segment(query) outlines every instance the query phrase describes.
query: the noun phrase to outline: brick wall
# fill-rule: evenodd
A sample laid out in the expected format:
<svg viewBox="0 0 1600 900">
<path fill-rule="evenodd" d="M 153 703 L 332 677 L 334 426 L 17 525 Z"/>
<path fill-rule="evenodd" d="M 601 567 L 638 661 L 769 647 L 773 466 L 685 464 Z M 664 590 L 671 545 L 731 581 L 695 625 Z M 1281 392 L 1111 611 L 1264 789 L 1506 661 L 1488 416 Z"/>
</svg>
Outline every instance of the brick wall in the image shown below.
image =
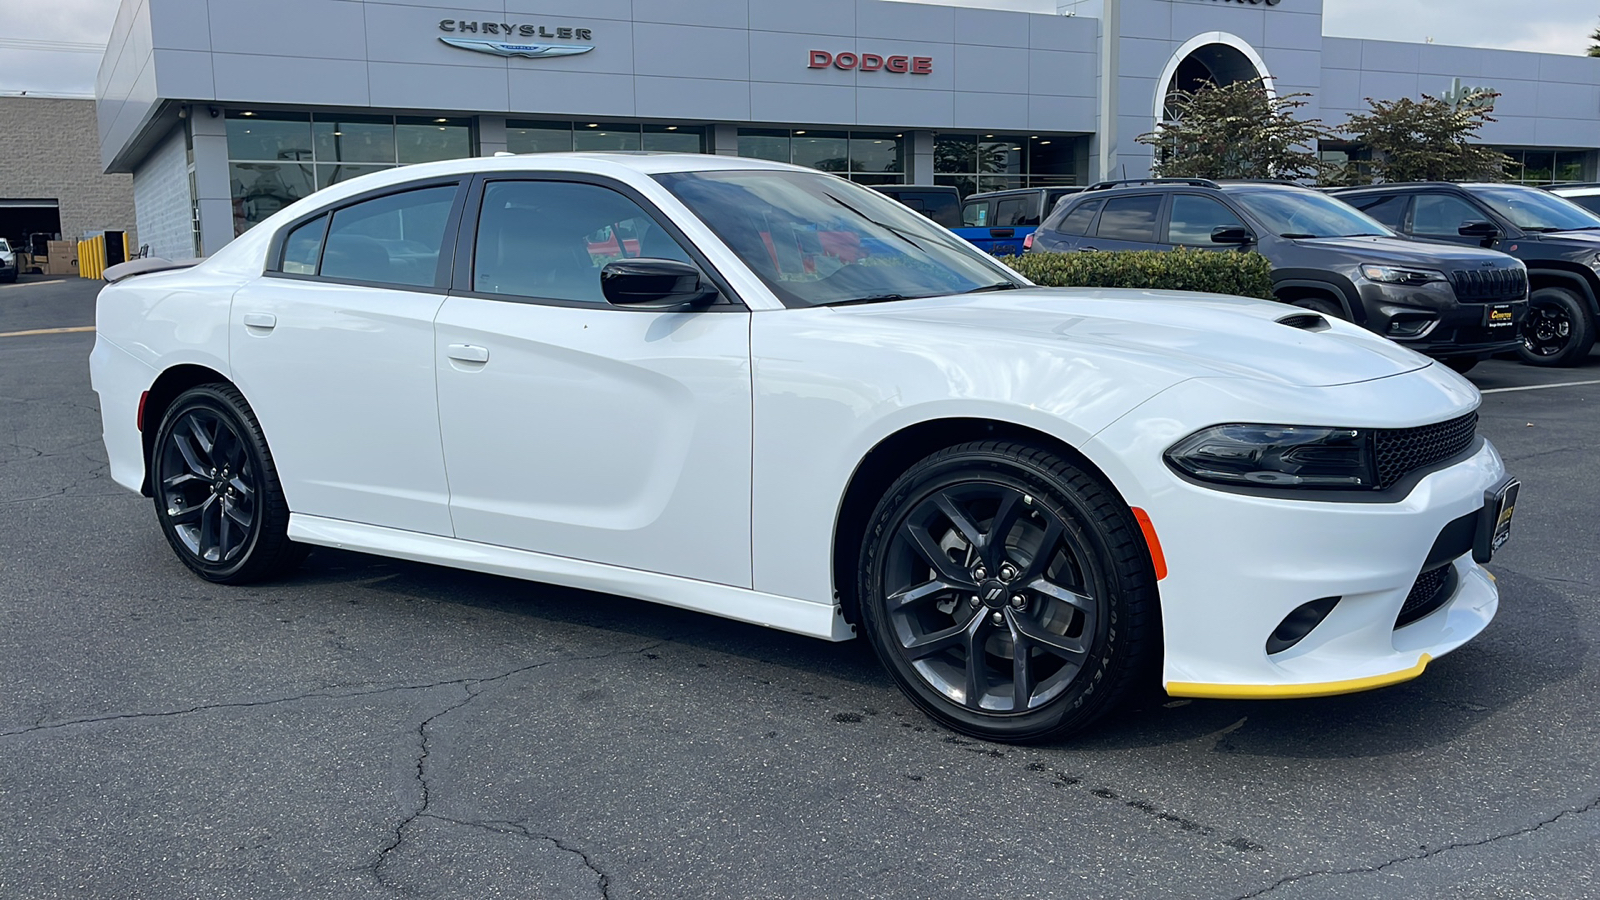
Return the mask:
<svg viewBox="0 0 1600 900">
<path fill-rule="evenodd" d="M 188 259 L 194 256 L 193 216 L 188 177 L 187 156 L 183 130 L 181 126 L 172 130 L 133 172 L 133 192 L 137 209 L 137 230 L 141 243 L 150 245 L 151 255 L 169 259 Z"/>
<path fill-rule="evenodd" d="M 109 229 L 128 231 L 130 249 L 137 247 L 132 182 L 130 175 L 105 175 L 101 170 L 95 105 L 93 100 L 11 97 L 0 97 L 0 199 L 58 199 L 63 238 L 78 241 L 85 232 Z"/>
</svg>

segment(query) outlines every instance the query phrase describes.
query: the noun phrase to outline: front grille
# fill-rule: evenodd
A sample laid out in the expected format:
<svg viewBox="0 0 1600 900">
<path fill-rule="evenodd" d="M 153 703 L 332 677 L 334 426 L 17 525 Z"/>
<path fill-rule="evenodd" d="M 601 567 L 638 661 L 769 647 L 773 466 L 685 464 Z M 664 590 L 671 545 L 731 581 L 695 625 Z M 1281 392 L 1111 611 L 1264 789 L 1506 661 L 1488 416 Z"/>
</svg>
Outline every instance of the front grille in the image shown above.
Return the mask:
<svg viewBox="0 0 1600 900">
<path fill-rule="evenodd" d="M 1528 283 L 1525 269 L 1519 266 L 1462 270 L 1451 272 L 1451 282 L 1458 300 L 1462 302 L 1503 302 L 1525 299 L 1528 291 Z"/>
<path fill-rule="evenodd" d="M 1464 452 L 1473 444 L 1478 416 L 1476 411 L 1458 418 L 1430 425 L 1404 429 L 1386 429 L 1376 431 L 1376 459 L 1380 489 L 1388 489 L 1407 475 Z"/>
<path fill-rule="evenodd" d="M 1454 593 L 1455 578 L 1453 565 L 1446 564 L 1420 574 L 1409 592 L 1396 621 L 1395 627 L 1400 628 L 1422 618 L 1442 606 Z"/>
</svg>

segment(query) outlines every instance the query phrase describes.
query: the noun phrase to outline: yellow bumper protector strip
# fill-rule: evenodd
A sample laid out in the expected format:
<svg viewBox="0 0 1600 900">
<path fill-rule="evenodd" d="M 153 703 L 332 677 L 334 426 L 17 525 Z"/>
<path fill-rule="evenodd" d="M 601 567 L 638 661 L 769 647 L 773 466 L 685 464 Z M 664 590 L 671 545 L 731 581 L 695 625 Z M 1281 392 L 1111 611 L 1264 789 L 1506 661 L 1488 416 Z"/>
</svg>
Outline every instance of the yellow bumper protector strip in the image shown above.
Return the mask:
<svg viewBox="0 0 1600 900">
<path fill-rule="evenodd" d="M 1174 697 L 1217 699 L 1283 699 L 1321 697 L 1372 690 L 1412 680 L 1421 675 L 1432 658 L 1425 652 L 1413 667 L 1390 673 L 1339 681 L 1299 684 L 1217 684 L 1182 682 L 1171 682 L 1166 685 L 1166 692 Z"/>
</svg>

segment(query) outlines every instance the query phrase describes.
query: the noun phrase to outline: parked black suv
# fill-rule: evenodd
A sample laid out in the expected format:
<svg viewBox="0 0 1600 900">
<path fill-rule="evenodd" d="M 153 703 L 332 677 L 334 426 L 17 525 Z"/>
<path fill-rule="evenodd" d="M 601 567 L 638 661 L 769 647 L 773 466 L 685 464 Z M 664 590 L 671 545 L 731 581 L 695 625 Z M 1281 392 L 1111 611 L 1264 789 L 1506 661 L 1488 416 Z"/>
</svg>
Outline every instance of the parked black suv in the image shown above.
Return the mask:
<svg viewBox="0 0 1600 900">
<path fill-rule="evenodd" d="M 1483 357 L 1521 345 L 1517 329 L 1528 308 L 1525 266 L 1504 254 L 1478 248 L 1440 246 L 1406 239 L 1351 207 L 1320 192 L 1292 184 L 1260 182 L 1218 182 L 1201 179 L 1154 179 L 1101 183 L 1063 201 L 1038 230 L 1030 252 L 1169 250 L 1181 246 L 1209 249 L 1255 249 L 1272 262 L 1274 291 L 1280 301 L 1347 319 L 1465 371 Z"/>
<path fill-rule="evenodd" d="M 1530 311 L 1521 328 L 1520 356 L 1527 363 L 1545 366 L 1573 366 L 1584 361 L 1595 341 L 1600 313 L 1600 216 L 1543 189 L 1507 184 L 1408 183 L 1336 189 L 1329 192 L 1401 232 L 1418 239 L 1497 249 L 1524 261 L 1531 282 Z"/>
</svg>

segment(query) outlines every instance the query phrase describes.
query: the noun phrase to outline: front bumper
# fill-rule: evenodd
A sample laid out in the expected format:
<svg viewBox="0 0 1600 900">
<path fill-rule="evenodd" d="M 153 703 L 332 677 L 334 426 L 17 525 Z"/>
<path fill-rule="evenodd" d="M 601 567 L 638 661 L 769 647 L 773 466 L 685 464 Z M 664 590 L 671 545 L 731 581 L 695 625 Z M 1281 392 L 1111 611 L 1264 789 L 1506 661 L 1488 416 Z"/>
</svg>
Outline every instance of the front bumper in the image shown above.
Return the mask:
<svg viewBox="0 0 1600 900">
<path fill-rule="evenodd" d="M 1504 479 L 1505 468 L 1495 448 L 1484 440 L 1465 457 L 1424 476 L 1403 496 L 1383 502 L 1345 502 L 1224 492 L 1181 480 L 1160 459 L 1166 448 L 1201 425 L 1232 421 L 1284 421 L 1281 403 L 1257 397 L 1278 409 L 1240 416 L 1240 398 L 1199 379 L 1175 387 L 1101 433 L 1091 442 L 1092 458 L 1124 471 L 1107 471 L 1132 505 L 1146 510 L 1160 541 L 1169 573 L 1159 583 L 1165 644 L 1163 682 L 1170 695 L 1200 697 L 1310 697 L 1376 688 L 1419 676 L 1429 661 L 1452 651 L 1485 629 L 1497 611 L 1498 594 L 1492 578 L 1466 553 L 1447 562 L 1455 569 L 1454 588 L 1431 612 L 1399 628 L 1396 621 L 1439 536 L 1451 522 L 1482 510 L 1486 492 Z M 1451 418 L 1473 408 L 1477 397 L 1458 377 L 1431 367 L 1405 375 L 1331 388 L 1299 388 L 1285 394 L 1300 400 L 1294 423 L 1401 428 Z M 1291 612 L 1311 601 L 1339 597 L 1331 612 L 1299 642 L 1278 653 L 1268 653 L 1268 639 Z M 1408 420 L 1377 421 L 1362 408 L 1421 411 Z"/>
<path fill-rule="evenodd" d="M 1529 306 L 1525 297 L 1479 302 L 1459 302 L 1448 283 L 1436 282 L 1416 286 L 1360 281 L 1358 285 L 1369 329 L 1430 357 L 1443 358 L 1466 356 L 1481 357 L 1515 348 L 1520 343 L 1519 328 Z M 1510 318 L 1491 321 L 1492 311 L 1511 314 Z"/>
</svg>

